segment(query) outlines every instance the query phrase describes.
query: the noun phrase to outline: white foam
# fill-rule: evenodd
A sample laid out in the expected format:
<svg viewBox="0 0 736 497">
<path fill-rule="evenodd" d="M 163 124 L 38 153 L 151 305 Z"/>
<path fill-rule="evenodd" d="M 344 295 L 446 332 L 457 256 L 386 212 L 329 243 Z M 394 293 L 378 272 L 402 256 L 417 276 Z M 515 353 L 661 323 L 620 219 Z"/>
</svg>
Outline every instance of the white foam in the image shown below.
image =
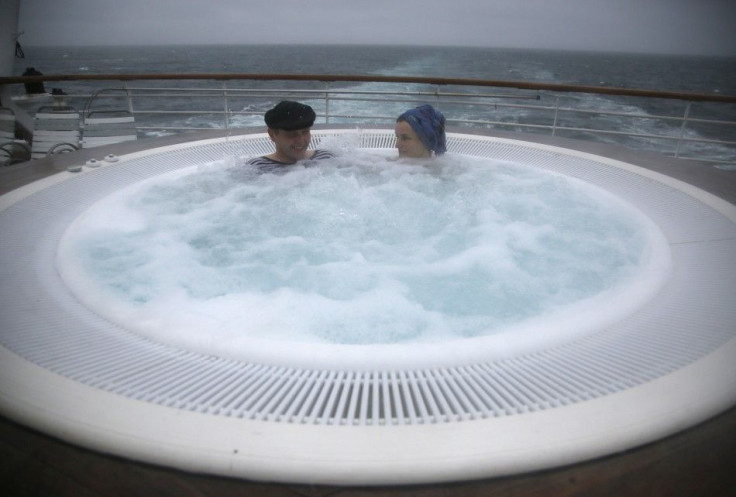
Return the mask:
<svg viewBox="0 0 736 497">
<path fill-rule="evenodd" d="M 423 350 L 428 362 L 433 354 L 473 356 L 473 348 L 503 356 L 565 340 L 620 318 L 638 307 L 658 289 L 669 269 L 669 252 L 661 233 L 643 215 L 619 199 L 584 182 L 523 166 L 450 155 L 424 165 L 398 163 L 378 154 L 354 149 L 355 144 L 346 143 L 337 158 L 312 167 L 295 166 L 286 174 L 258 174 L 232 159 L 153 178 L 103 199 L 74 222 L 59 247 L 59 270 L 70 288 L 89 307 L 117 323 L 163 342 L 207 353 L 269 362 L 316 361 L 326 356 L 353 364 L 364 360 L 367 349 L 387 359 L 404 360 L 407 348 Z"/>
</svg>

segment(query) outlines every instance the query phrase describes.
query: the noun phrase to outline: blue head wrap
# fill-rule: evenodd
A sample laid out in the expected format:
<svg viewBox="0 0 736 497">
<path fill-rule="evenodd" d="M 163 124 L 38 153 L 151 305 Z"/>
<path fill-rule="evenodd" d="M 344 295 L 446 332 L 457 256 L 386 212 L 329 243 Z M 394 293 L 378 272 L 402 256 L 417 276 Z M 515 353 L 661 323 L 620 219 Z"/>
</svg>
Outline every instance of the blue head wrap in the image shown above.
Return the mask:
<svg viewBox="0 0 736 497">
<path fill-rule="evenodd" d="M 396 122 L 403 121 L 408 122 L 426 148 L 438 155 L 442 155 L 446 150 L 445 123 L 445 118 L 442 113 L 436 110 L 430 105 L 426 104 L 407 111 L 400 115 Z"/>
</svg>

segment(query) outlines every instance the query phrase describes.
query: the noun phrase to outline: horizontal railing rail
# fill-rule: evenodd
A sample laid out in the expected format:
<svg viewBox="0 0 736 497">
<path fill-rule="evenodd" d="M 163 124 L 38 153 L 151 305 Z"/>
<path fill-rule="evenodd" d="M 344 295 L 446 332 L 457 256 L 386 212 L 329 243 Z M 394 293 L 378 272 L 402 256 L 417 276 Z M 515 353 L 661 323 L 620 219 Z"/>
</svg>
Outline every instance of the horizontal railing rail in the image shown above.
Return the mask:
<svg viewBox="0 0 736 497">
<path fill-rule="evenodd" d="M 598 94 L 675 99 L 693 101 L 706 101 L 736 103 L 736 96 L 727 95 L 666 91 L 612 87 L 504 80 L 486 80 L 466 78 L 413 77 L 409 76 L 353 75 L 284 74 L 216 73 L 167 74 L 146 73 L 144 74 L 87 74 L 65 75 L 21 76 L 0 77 L 0 85 L 30 82 L 63 81 L 125 81 L 166 80 L 203 80 L 224 81 L 229 80 L 350 82 L 405 83 L 420 84 L 509 88 L 531 90 L 541 90 L 561 92 L 576 92 Z"/>
<path fill-rule="evenodd" d="M 200 73 L 194 74 L 148 74 L 85 74 L 0 77 L 0 85 L 16 85 L 35 82 L 70 82 L 70 93 L 56 98 L 85 102 L 78 108 L 90 113 L 94 101 L 110 98 L 124 98 L 127 108 L 136 118 L 137 129 L 145 133 L 160 132 L 167 133 L 213 128 L 212 122 L 197 122 L 198 117 L 215 116 L 224 128 L 243 127 L 242 117 L 253 118 L 250 125 L 261 125 L 263 110 L 256 105 L 236 105 L 245 101 L 260 103 L 287 98 L 322 102 L 316 113 L 328 124 L 393 122 L 397 116 L 376 105 L 432 103 L 444 111 L 450 125 L 508 129 L 518 131 L 544 132 L 578 138 L 621 141 L 626 146 L 647 148 L 678 157 L 733 164 L 736 160 L 736 96 L 730 95 L 537 82 L 403 76 L 357 75 L 263 74 Z M 617 106 L 584 107 L 570 94 L 618 98 Z M 719 111 L 710 116 L 693 115 L 692 105 L 715 106 Z M 101 82 L 122 84 L 116 88 L 88 89 Z M 248 82 L 270 82 L 268 88 L 241 87 Z M 654 102 L 646 112 L 630 99 Z M 376 85 L 372 88 L 344 86 L 353 82 Z M 208 87 L 194 86 L 207 80 L 217 85 Z M 666 106 L 668 112 L 661 112 L 663 101 L 678 104 Z M 204 102 L 196 108 L 188 104 L 194 99 Z M 703 152 L 706 145 L 711 151 L 718 150 L 713 157 Z M 295 82 L 312 86 L 303 88 L 290 87 Z M 81 84 L 85 89 L 81 92 L 71 89 Z M 179 82 L 193 83 L 184 87 L 176 87 Z M 460 112 L 446 112 L 444 108 L 464 110 Z M 345 104 L 353 104 L 353 108 L 346 111 Z M 699 129 L 719 130 L 700 133 Z M 644 122 L 652 122 L 651 126 L 640 126 Z M 406 85 L 419 86 L 407 90 Z"/>
</svg>

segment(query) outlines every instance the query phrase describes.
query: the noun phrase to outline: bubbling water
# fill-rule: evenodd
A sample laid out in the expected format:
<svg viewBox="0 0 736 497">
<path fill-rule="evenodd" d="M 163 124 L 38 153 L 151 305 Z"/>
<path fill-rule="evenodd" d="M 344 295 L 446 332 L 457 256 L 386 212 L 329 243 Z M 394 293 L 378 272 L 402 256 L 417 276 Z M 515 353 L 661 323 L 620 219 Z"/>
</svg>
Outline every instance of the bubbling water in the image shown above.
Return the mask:
<svg viewBox="0 0 736 497">
<path fill-rule="evenodd" d="M 350 345 L 442 342 L 505 333 L 519 327 L 565 319 L 581 319 L 602 309 L 601 302 L 632 293 L 631 284 L 645 287 L 658 271 L 647 271 L 654 261 L 652 243 L 656 231 L 640 213 L 615 197 L 587 183 L 520 164 L 449 155 L 420 165 L 389 161 L 384 153 L 355 150 L 336 158 L 264 174 L 236 160 L 229 159 L 153 178 L 103 199 L 78 218 L 65 235 L 59 250 L 59 269 L 71 290 L 92 309 L 145 335 L 182 346 L 232 355 L 249 339 Z"/>
</svg>

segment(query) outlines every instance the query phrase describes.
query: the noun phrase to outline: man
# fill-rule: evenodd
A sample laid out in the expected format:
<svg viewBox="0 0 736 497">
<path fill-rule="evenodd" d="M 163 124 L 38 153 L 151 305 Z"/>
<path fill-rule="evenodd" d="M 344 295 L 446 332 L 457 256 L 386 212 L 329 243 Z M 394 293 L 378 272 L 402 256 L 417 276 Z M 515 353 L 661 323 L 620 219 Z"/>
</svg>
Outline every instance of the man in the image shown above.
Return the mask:
<svg viewBox="0 0 736 497">
<path fill-rule="evenodd" d="M 265 113 L 265 121 L 268 128 L 268 134 L 275 146 L 275 153 L 250 159 L 246 164 L 255 166 L 264 171 L 269 171 L 282 167 L 291 165 L 304 160 L 316 160 L 333 157 L 331 153 L 325 150 L 308 150 L 311 139 L 310 129 L 316 117 L 314 110 L 307 105 L 292 101 L 283 101 Z"/>
</svg>

